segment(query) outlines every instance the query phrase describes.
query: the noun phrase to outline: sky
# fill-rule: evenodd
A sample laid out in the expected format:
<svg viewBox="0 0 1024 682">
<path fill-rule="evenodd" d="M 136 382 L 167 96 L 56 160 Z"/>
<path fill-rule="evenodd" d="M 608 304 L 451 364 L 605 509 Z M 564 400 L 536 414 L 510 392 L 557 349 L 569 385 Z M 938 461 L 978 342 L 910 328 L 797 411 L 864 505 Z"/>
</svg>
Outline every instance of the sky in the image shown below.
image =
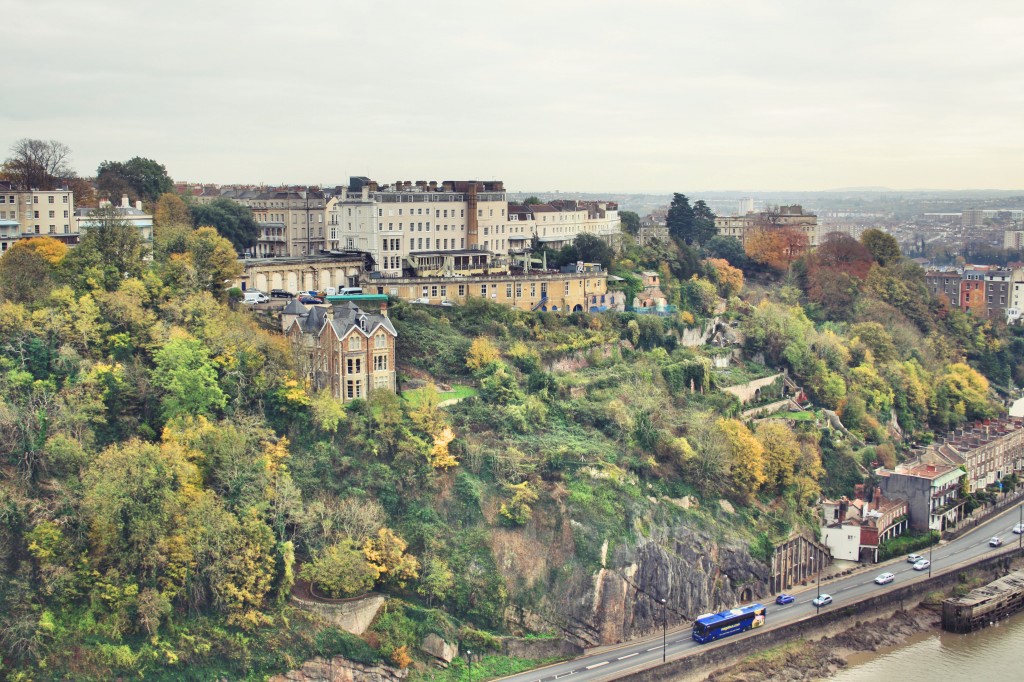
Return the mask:
<svg viewBox="0 0 1024 682">
<path fill-rule="evenodd" d="M 502 179 L 509 191 L 650 192 L 733 190 L 820 190 L 865 186 L 904 189 L 1024 189 L 1024 1 L 993 1 L 649 0 L 394 1 L 134 0 L 0 0 L 7 80 L 0 102 L 0 151 L 22 138 L 56 139 L 73 148 L 72 167 L 88 177 L 102 160 L 156 159 L 175 180 L 222 183 L 346 184 L 350 175 L 364 175 L 385 183 L 397 180 Z"/>
</svg>

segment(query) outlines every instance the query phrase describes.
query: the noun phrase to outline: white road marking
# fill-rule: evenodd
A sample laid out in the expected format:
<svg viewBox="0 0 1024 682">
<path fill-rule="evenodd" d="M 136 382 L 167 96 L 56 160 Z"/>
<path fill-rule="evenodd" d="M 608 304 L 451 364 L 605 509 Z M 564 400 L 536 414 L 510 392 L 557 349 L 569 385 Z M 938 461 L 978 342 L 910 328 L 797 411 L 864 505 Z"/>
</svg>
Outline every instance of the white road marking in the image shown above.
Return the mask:
<svg viewBox="0 0 1024 682">
<path fill-rule="evenodd" d="M 561 675 L 556 675 L 554 679 L 560 679 L 576 673 L 578 671 L 574 670 L 567 673 L 565 673 Z"/>
<path fill-rule="evenodd" d="M 633 657 L 638 655 L 639 652 L 633 652 L 635 653 L 628 654 L 620 657 L 615 660 L 622 660 Z"/>
<path fill-rule="evenodd" d="M 588 666 L 586 666 L 586 669 L 589 670 L 603 666 L 608 664 L 610 662 L 608 661 L 605 661 L 598 663 Z"/>
<path fill-rule="evenodd" d="M 647 649 L 648 652 L 651 651 L 657 650 L 663 648 L 660 646 L 661 645 L 657 646 Z"/>
</svg>

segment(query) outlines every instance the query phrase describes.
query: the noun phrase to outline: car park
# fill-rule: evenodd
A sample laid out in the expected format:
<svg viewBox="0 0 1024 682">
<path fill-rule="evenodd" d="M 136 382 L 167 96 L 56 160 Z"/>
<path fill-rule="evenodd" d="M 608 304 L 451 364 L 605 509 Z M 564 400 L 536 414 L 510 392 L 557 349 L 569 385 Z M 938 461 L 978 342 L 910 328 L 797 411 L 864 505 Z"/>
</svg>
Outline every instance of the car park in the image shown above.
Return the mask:
<svg viewBox="0 0 1024 682">
<path fill-rule="evenodd" d="M 925 558 L 920 555 L 916 554 L 909 554 L 907 558 L 907 562 L 910 563 L 915 564 Z"/>
<path fill-rule="evenodd" d="M 281 289 L 272 289 L 270 293 L 270 298 L 294 298 L 294 294 L 288 291 Z"/>
<path fill-rule="evenodd" d="M 1024 524 L 1016 524 L 1013 529 L 1013 533 L 1018 534 L 1024 534 Z"/>
<path fill-rule="evenodd" d="M 776 604 L 781 605 L 791 604 L 795 601 L 795 597 L 786 593 L 780 593 L 776 598 Z"/>
<path fill-rule="evenodd" d="M 997 536 L 993 536 L 989 541 L 989 545 L 992 547 L 998 547 L 1002 545 L 1003 541 L 1001 537 Z"/>
<path fill-rule="evenodd" d="M 931 563 L 928 559 L 922 558 L 913 565 L 913 569 L 917 571 L 921 571 L 926 570 L 930 567 Z"/>
<path fill-rule="evenodd" d="M 890 572 L 879 574 L 874 580 L 875 583 L 881 585 L 887 584 L 893 582 L 895 578 L 894 574 Z"/>
<path fill-rule="evenodd" d="M 833 599 L 831 595 L 827 594 L 822 594 L 812 600 L 812 604 L 817 607 L 825 606 L 833 603 Z"/>
</svg>

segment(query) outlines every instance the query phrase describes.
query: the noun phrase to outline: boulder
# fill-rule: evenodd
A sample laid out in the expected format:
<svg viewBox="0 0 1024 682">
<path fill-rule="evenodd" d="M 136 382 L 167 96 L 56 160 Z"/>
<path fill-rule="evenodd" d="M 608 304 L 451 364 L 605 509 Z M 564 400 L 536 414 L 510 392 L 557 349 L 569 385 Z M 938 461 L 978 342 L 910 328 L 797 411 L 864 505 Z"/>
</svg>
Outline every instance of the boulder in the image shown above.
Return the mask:
<svg viewBox="0 0 1024 682">
<path fill-rule="evenodd" d="M 434 633 L 430 633 L 425 637 L 420 645 L 420 649 L 438 659 L 448 663 L 458 656 L 458 646 L 454 644 L 450 644 L 438 635 Z"/>
</svg>

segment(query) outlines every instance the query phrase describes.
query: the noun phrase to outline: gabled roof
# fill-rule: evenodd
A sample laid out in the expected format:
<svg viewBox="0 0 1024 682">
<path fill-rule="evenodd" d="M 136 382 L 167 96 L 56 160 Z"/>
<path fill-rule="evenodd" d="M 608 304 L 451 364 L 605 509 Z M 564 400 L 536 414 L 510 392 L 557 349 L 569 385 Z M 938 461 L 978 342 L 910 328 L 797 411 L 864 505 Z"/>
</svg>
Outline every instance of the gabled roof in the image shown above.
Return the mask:
<svg viewBox="0 0 1024 682">
<path fill-rule="evenodd" d="M 358 329 L 363 335 L 368 337 L 375 333 L 380 326 L 397 338 L 397 332 L 388 317 L 378 313 L 367 313 L 363 311 L 351 301 L 346 301 L 332 307 L 332 314 L 329 320 L 337 336 L 341 339 L 354 329 Z M 360 327 L 360 320 L 364 321 L 364 325 Z"/>
<path fill-rule="evenodd" d="M 309 308 L 300 303 L 297 298 L 293 298 L 285 307 L 282 311 L 282 315 L 303 315 L 308 314 Z"/>
</svg>

